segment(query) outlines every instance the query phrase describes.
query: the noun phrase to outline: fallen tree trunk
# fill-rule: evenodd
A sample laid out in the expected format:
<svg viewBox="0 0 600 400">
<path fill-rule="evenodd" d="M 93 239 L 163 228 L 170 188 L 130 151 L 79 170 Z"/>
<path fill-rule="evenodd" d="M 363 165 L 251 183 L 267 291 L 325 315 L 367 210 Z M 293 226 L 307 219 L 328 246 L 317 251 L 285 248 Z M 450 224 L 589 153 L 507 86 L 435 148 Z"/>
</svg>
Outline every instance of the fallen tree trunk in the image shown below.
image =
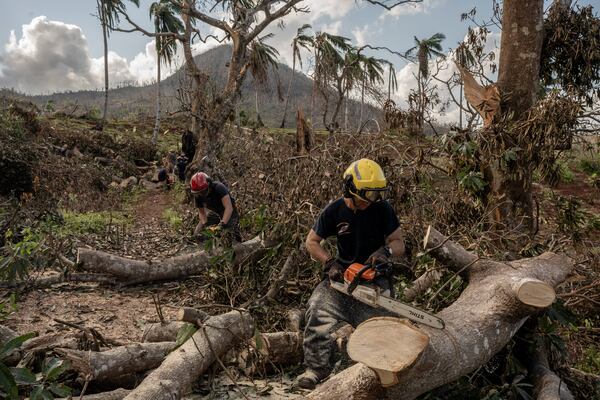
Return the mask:
<svg viewBox="0 0 600 400">
<path fill-rule="evenodd" d="M 554 287 L 563 281 L 573 266 L 573 261 L 565 256 L 548 253 L 532 258 L 503 263 L 479 258 L 430 227 L 424 241 L 425 249 L 449 268 L 464 277 L 469 283 L 460 296 L 454 303 L 436 315 L 446 322 L 445 329 L 439 330 L 425 326 L 417 327 L 429 339 L 418 359 L 397 373 L 398 384 L 387 389 L 387 396 L 396 399 L 412 399 L 432 389 L 453 381 L 485 364 L 492 356 L 503 348 L 530 315 L 550 305 L 554 299 Z M 333 377 L 310 394 L 308 398 L 346 399 L 361 398 L 368 399 L 374 389 L 380 387 L 379 378 L 366 365 L 358 364 Z M 372 346 L 384 346 L 385 342 L 375 342 Z"/>
<path fill-rule="evenodd" d="M 163 342 L 159 343 L 140 343 L 117 347 L 103 352 L 83 351 L 59 348 L 54 350 L 71 363 L 73 369 L 79 372 L 82 377 L 87 380 L 107 381 L 123 375 L 145 371 L 157 367 L 175 346 L 174 342 Z"/>
<path fill-rule="evenodd" d="M 153 323 L 148 325 L 144 330 L 142 337 L 142 342 L 150 343 L 163 342 L 174 342 L 180 329 L 185 325 L 185 322 L 179 321 L 170 321 L 172 322 L 160 323 Z"/>
<path fill-rule="evenodd" d="M 158 281 L 179 279 L 204 272 L 211 264 L 211 259 L 216 255 L 205 251 L 201 251 L 161 260 L 148 261 L 134 260 L 100 251 L 84 248 L 78 248 L 77 264 L 84 270 L 96 273 L 109 274 L 119 278 L 119 283 L 125 285 Z M 260 236 L 248 241 L 234 245 L 234 264 L 239 265 L 247 261 L 254 255 L 261 254 L 267 247 L 266 242 Z"/>
<path fill-rule="evenodd" d="M 183 307 L 178 311 L 177 316 L 178 321 L 190 323 L 197 325 L 199 325 L 207 320 L 210 316 L 209 314 L 201 310 L 193 308 L 187 307 Z"/>
<path fill-rule="evenodd" d="M 254 334 L 254 322 L 248 313 L 241 311 L 231 311 L 231 312 L 209 318 L 197 332 L 181 346 L 170 354 L 157 369 L 152 372 L 141 384 L 126 397 L 127 400 L 169 400 L 178 399 L 189 392 L 193 383 L 200 377 L 213 362 L 233 346 L 241 341 L 249 339 Z"/>
</svg>

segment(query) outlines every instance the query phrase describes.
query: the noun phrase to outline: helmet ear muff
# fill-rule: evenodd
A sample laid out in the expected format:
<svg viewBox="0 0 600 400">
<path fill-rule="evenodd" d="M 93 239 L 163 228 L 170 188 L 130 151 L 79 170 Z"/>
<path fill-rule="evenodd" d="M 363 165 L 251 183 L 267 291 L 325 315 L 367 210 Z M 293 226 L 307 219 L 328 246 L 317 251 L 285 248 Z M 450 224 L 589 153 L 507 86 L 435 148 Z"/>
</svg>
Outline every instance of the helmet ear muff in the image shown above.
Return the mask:
<svg viewBox="0 0 600 400">
<path fill-rule="evenodd" d="M 356 191 L 355 186 L 353 183 L 353 179 L 352 175 L 347 175 L 344 179 L 343 192 L 343 196 L 346 198 L 350 198 L 354 197 L 351 192 L 352 190 Z"/>
</svg>

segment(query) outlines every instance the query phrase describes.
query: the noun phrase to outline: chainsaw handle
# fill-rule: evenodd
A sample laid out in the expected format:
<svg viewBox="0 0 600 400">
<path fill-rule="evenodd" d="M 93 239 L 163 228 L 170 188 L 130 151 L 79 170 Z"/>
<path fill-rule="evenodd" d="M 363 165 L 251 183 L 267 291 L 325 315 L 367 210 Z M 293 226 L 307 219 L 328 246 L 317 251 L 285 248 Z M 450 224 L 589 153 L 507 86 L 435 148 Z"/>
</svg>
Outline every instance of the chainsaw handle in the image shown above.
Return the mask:
<svg viewBox="0 0 600 400">
<path fill-rule="evenodd" d="M 347 291 L 348 294 L 351 295 L 358 285 L 360 281 L 361 276 L 369 269 L 372 268 L 372 264 L 366 264 L 357 272 L 353 280 L 349 283 Z"/>
</svg>

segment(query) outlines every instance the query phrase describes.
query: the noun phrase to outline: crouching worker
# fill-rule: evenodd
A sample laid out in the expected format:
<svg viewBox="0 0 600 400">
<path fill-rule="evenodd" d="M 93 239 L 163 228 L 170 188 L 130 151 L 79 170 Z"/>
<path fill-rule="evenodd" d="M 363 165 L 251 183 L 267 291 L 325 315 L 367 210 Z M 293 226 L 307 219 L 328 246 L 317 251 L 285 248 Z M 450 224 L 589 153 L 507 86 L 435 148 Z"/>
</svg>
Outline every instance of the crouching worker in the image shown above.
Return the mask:
<svg viewBox="0 0 600 400">
<path fill-rule="evenodd" d="M 362 159 L 352 163 L 343 175 L 344 183 L 343 197 L 334 201 L 323 209 L 306 240 L 306 248 L 313 259 L 321 263 L 324 269 L 324 278 L 314 290 L 308 302 L 303 346 L 306 371 L 296 379 L 296 386 L 306 389 L 314 389 L 317 384 L 328 376 L 332 369 L 332 357 L 335 344 L 332 335 L 343 321 L 355 327 L 367 319 L 380 315 L 387 315 L 387 311 L 380 311 L 330 287 L 330 280 L 342 282 L 345 269 L 353 263 L 378 264 L 389 263 L 391 256 L 397 257 L 404 253 L 404 243 L 398 219 L 390 204 L 383 197 L 388 188 L 386 179 L 380 166 L 372 160 Z M 337 236 L 337 256 L 330 255 L 320 244 L 322 240 L 332 236 Z M 391 274 L 375 283 L 384 290 L 391 289 Z"/>
<path fill-rule="evenodd" d="M 213 227 L 219 230 L 223 230 L 223 233 L 232 240 L 237 242 L 241 241 L 239 222 L 239 215 L 235 205 L 235 201 L 226 186 L 220 182 L 214 181 L 203 172 L 198 172 L 191 177 L 190 184 L 191 192 L 194 196 L 195 204 L 198 209 L 199 217 L 199 222 L 194 231 L 194 237 L 201 240 L 207 238 L 203 233 L 204 228 Z"/>
</svg>

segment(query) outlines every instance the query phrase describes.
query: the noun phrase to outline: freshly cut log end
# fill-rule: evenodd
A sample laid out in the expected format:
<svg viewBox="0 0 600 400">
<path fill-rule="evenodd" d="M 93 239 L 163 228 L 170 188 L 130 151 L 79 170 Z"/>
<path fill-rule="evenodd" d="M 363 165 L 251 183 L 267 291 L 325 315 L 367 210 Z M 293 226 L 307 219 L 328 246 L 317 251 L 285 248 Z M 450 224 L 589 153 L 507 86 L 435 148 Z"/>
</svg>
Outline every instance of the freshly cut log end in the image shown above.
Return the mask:
<svg viewBox="0 0 600 400">
<path fill-rule="evenodd" d="M 390 317 L 377 317 L 368 320 L 359 325 L 350 338 L 348 345 L 348 354 L 353 360 L 364 364 L 376 372 L 382 386 L 387 387 L 398 383 L 397 373 L 413 365 L 419 358 L 429 343 L 429 336 L 406 320 Z"/>
<path fill-rule="evenodd" d="M 177 320 L 186 322 L 191 323 L 197 325 L 203 322 L 208 319 L 210 315 L 204 311 L 193 308 L 187 307 L 183 307 L 178 311 L 177 316 Z"/>
<path fill-rule="evenodd" d="M 554 290 L 550 285 L 535 279 L 526 279 L 515 284 L 513 288 L 518 299 L 524 304 L 539 308 L 545 308 L 551 305 L 554 301 L 556 297 L 556 294 Z"/>
</svg>

